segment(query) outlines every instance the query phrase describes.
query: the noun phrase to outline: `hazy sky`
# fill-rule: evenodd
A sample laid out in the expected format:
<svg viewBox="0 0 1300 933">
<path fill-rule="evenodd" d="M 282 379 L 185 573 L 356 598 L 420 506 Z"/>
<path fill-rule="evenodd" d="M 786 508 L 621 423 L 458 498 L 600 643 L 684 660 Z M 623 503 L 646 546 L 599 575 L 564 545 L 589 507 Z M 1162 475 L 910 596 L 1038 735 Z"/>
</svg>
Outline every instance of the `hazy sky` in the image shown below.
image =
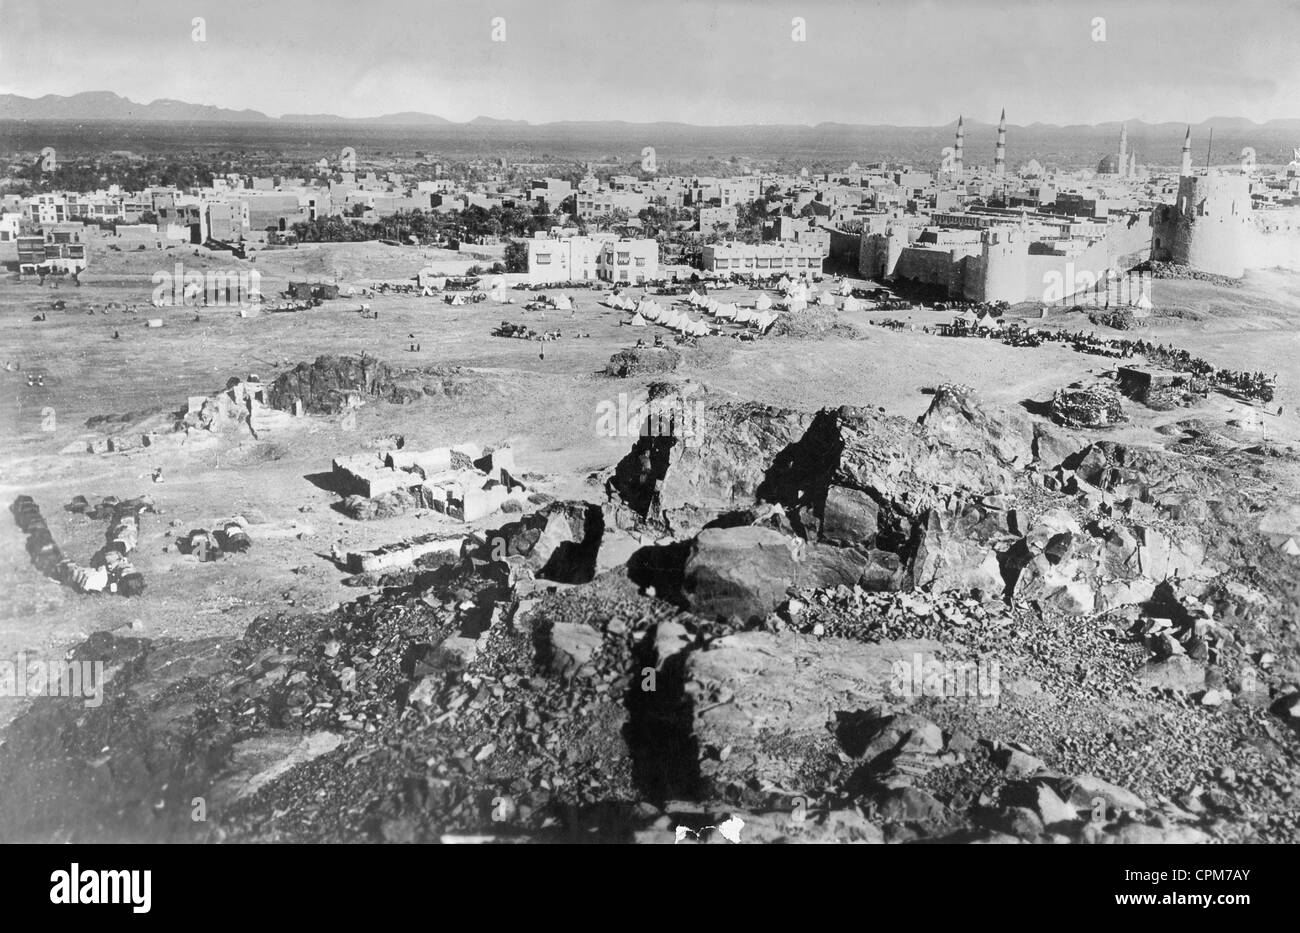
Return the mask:
<svg viewBox="0 0 1300 933">
<path fill-rule="evenodd" d="M 1089 123 L 1121 119 L 1196 121 L 1213 116 L 1241 116 L 1256 120 L 1300 117 L 1300 3 L 1295 0 L 788 0 L 133 0 L 0 0 L 0 91 L 30 96 L 108 89 L 143 103 L 162 97 L 273 114 L 326 112 L 359 117 L 414 109 L 462 121 L 480 114 L 540 122 L 565 119 L 674 120 L 701 124 L 854 122 L 937 126 L 960 112 L 991 123 L 1005 105 L 1010 123 Z M 491 42 L 492 18 L 504 17 L 506 42 Z M 206 19 L 206 42 L 193 42 L 191 20 Z M 806 42 L 791 40 L 794 17 L 806 22 Z M 1093 17 L 1104 17 L 1106 42 L 1093 41 Z"/>
</svg>

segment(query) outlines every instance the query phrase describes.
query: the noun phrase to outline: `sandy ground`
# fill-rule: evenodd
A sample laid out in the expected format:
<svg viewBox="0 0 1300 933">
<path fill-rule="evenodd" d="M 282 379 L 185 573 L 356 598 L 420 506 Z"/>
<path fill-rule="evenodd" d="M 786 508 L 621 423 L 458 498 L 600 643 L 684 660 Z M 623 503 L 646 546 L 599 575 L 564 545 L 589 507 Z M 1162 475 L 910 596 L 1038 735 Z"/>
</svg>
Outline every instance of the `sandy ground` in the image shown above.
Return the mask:
<svg viewBox="0 0 1300 933">
<path fill-rule="evenodd" d="M 428 512 L 364 524 L 336 511 L 337 496 L 317 484 L 333 457 L 379 446 L 384 435 L 403 434 L 409 447 L 509 442 L 536 487 L 556 495 L 599 495 L 589 476 L 617 462 L 632 440 L 596 434 L 597 406 L 643 386 L 646 380 L 612 380 L 599 374 L 612 353 L 657 330 L 619 326 L 627 315 L 600 308 L 596 292 L 574 291 L 575 312 L 526 312 L 527 293 L 512 292 L 519 304 L 450 306 L 430 298 L 385 295 L 367 299 L 380 319 L 361 318 L 358 299 L 341 299 L 311 311 L 240 318 L 234 310 L 151 309 L 152 274 L 181 260 L 199 268 L 240 267 L 227 257 L 195 258 L 189 250 L 111 255 L 85 275 L 82 288 L 53 288 L 0 279 L 0 360 L 21 362 L 22 371 L 0 371 L 0 437 L 4 444 L 0 490 L 6 504 L 21 493 L 35 497 L 64 553 L 84 561 L 101 545 L 106 525 L 63 511 L 71 496 L 153 496 L 161 514 L 144 516 L 135 562 L 149 586 L 138 599 L 80 596 L 37 574 L 16 524 L 0 535 L 0 659 L 25 651 L 50 658 L 95 631 L 133 626 L 147 636 L 191 638 L 240 632 L 260 612 L 310 612 L 359 595 L 328 557 L 330 546 L 371 547 L 422 531 L 465 527 Z M 1050 344 L 1034 350 L 923 334 L 920 327 L 948 320 L 951 313 L 848 314 L 860 336 L 819 339 L 767 338 L 749 344 L 715 337 L 702 342 L 706 351 L 676 374 L 740 398 L 805 409 L 847 404 L 918 417 L 930 402 L 923 390 L 947 381 L 966 383 L 1001 405 L 1048 399 L 1055 388 L 1112 369 L 1114 362 Z M 480 395 L 364 406 L 350 431 L 341 418 L 308 417 L 269 437 L 225 436 L 195 447 L 153 448 L 118 454 L 59 453 L 79 439 L 109 430 L 85 427 L 93 416 L 184 410 L 187 396 L 215 394 L 231 376 L 257 373 L 268 381 L 283 368 L 323 353 L 358 354 L 364 350 L 399 367 L 444 364 L 476 368 L 484 390 Z M 1159 279 L 1153 298 L 1163 315 L 1129 334 L 1185 347 L 1219 365 L 1278 373 L 1284 417 L 1266 416 L 1269 439 L 1292 442 L 1300 436 L 1300 396 L 1294 362 L 1300 349 L 1300 276 L 1254 272 L 1237 288 Z M 264 293 L 276 294 L 291 277 L 341 274 L 344 281 L 412 276 L 428 257 L 372 243 L 258 255 Z M 263 531 L 299 523 L 301 533 L 254 541 L 254 551 L 205 565 L 176 552 L 171 537 L 237 513 L 265 520 Z M 1214 395 L 1199 410 L 1162 413 L 1138 410 L 1123 436 L 1151 439 L 1150 429 L 1165 420 L 1237 418 L 1242 403 Z M 564 333 L 562 340 L 544 343 L 489 337 L 502 319 Z M 1076 312 L 1042 321 L 1043 326 L 1106 332 Z M 892 331 L 867 323 L 890 315 L 915 322 L 917 330 Z M 86 313 L 111 301 L 140 305 L 139 312 Z M 68 305 L 37 324 L 31 316 L 57 298 Z M 749 303 L 756 292 L 733 288 L 721 300 Z M 15 712 L 15 700 L 0 700 L 0 722 Z M 45 386 L 27 386 L 28 374 L 42 374 Z M 149 316 L 163 316 L 163 328 L 146 328 Z M 413 333 L 422 350 L 409 352 Z M 160 466 L 164 483 L 149 477 Z"/>
</svg>

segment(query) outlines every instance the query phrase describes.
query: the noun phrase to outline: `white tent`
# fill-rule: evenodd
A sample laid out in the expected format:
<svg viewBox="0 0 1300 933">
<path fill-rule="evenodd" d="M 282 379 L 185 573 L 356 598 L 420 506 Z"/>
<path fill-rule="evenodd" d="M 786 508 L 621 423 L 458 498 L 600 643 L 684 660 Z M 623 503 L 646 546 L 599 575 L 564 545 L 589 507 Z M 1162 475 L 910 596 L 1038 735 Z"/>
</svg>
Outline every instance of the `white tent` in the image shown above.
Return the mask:
<svg viewBox="0 0 1300 933">
<path fill-rule="evenodd" d="M 787 311 L 796 312 L 801 312 L 806 310 L 808 306 L 806 300 L 799 298 L 792 298 L 786 302 Z"/>
<path fill-rule="evenodd" d="M 738 323 L 748 323 L 753 321 L 756 317 L 755 312 L 749 309 L 741 308 L 737 308 L 735 314 L 734 320 Z"/>
<path fill-rule="evenodd" d="M 761 292 L 755 303 L 755 309 L 762 311 L 768 311 L 772 306 L 772 300 L 766 292 Z"/>
<path fill-rule="evenodd" d="M 770 329 L 777 319 L 777 315 L 771 311 L 761 314 L 756 323 L 757 327 L 761 333 L 765 333 Z"/>
<path fill-rule="evenodd" d="M 828 306 L 833 307 L 835 304 L 834 296 L 828 291 L 824 290 L 818 297 L 818 304 L 822 306 Z"/>
<path fill-rule="evenodd" d="M 990 313 L 986 312 L 977 318 L 977 327 L 982 330 L 989 330 L 994 329 L 998 326 L 998 322 Z"/>
<path fill-rule="evenodd" d="M 842 297 L 847 297 L 851 296 L 852 290 L 851 284 L 847 281 L 842 282 L 839 289 L 839 295 Z"/>
<path fill-rule="evenodd" d="M 855 312 L 863 310 L 864 306 L 862 302 L 854 296 L 850 295 L 844 299 L 842 310 L 848 312 Z"/>
<path fill-rule="evenodd" d="M 494 301 L 500 303 L 505 303 L 508 297 L 505 285 L 504 278 L 498 277 L 493 280 L 489 294 L 490 298 Z"/>
<path fill-rule="evenodd" d="M 561 293 L 559 296 L 554 299 L 554 307 L 558 310 L 572 310 L 572 304 L 569 298 L 566 294 Z"/>
<path fill-rule="evenodd" d="M 700 320 L 693 325 L 691 332 L 694 336 L 707 336 L 709 333 L 709 327 Z"/>
<path fill-rule="evenodd" d="M 738 308 L 733 304 L 725 304 L 718 306 L 715 312 L 715 317 L 720 320 L 735 320 Z"/>
<path fill-rule="evenodd" d="M 463 296 L 457 292 L 453 297 L 450 303 L 453 306 L 463 306 L 465 303 Z"/>
<path fill-rule="evenodd" d="M 633 326 L 643 327 L 647 326 L 647 322 L 641 314 L 635 313 L 629 324 Z"/>
<path fill-rule="evenodd" d="M 788 276 L 783 275 L 776 285 L 779 290 L 786 291 L 791 287 L 792 283 Z"/>
</svg>

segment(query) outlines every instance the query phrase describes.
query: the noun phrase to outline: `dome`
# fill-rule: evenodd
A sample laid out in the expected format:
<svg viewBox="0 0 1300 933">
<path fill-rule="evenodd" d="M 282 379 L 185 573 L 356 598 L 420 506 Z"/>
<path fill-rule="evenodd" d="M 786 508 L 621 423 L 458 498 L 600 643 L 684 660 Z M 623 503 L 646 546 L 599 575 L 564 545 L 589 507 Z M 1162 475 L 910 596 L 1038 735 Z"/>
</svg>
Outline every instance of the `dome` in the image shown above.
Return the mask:
<svg viewBox="0 0 1300 933">
<path fill-rule="evenodd" d="M 1096 170 L 1098 174 L 1119 174 L 1121 170 L 1117 154 L 1111 154 L 1103 158 L 1098 164 Z"/>
</svg>

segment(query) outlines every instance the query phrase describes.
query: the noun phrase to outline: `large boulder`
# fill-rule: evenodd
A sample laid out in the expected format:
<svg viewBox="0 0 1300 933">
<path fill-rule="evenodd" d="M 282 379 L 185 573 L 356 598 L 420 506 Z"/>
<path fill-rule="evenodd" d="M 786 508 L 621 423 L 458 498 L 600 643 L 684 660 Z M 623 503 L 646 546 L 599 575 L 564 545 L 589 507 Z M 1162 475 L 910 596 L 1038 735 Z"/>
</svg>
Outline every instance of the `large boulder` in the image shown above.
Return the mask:
<svg viewBox="0 0 1300 933">
<path fill-rule="evenodd" d="M 1067 465 L 1083 450 L 1088 446 L 1088 441 L 1072 431 L 1049 422 L 1038 422 L 1034 424 L 1033 445 L 1034 459 L 1040 468 L 1049 471 L 1063 464 Z"/>
<path fill-rule="evenodd" d="M 704 425 L 694 425 L 693 436 L 678 436 L 675 423 L 667 433 L 641 435 L 618 465 L 607 486 L 609 493 L 643 520 L 666 531 L 684 535 L 698 531 L 710 521 L 726 513 L 747 508 L 763 497 L 759 492 L 779 454 L 801 441 L 813 422 L 813 415 L 751 404 L 711 404 L 702 409 Z M 681 404 L 695 410 L 696 399 L 681 397 Z M 653 396 L 650 401 L 663 403 L 667 396 Z"/>
<path fill-rule="evenodd" d="M 681 353 L 671 347 L 639 347 L 623 349 L 613 355 L 606 366 L 606 374 L 620 378 L 638 375 L 667 373 L 675 370 L 681 361 Z"/>
<path fill-rule="evenodd" d="M 1032 447 L 1034 436 L 1033 423 L 1024 412 L 985 407 L 970 387 L 945 384 L 937 389 L 930 405 L 920 421 L 926 435 L 956 449 L 971 450 L 991 456 L 1002 464 L 1015 466 L 1027 464 L 1033 457 Z"/>
<path fill-rule="evenodd" d="M 695 538 L 684 570 L 684 591 L 692 611 L 702 616 L 732 618 L 745 622 L 755 619 L 761 620 L 784 599 L 787 587 L 794 586 L 800 575 L 798 553 L 804 542 L 771 528 L 749 526 L 736 528 L 705 529 Z"/>
<path fill-rule="evenodd" d="M 267 401 L 274 408 L 285 411 L 293 411 L 295 401 L 301 401 L 306 412 L 321 414 L 339 413 L 348 407 L 351 399 L 389 396 L 396 385 L 392 369 L 385 363 L 364 353 L 358 357 L 351 356 L 321 355 L 312 363 L 301 362 L 293 369 L 281 374 L 270 386 L 267 392 Z"/>
<path fill-rule="evenodd" d="M 934 508 L 928 513 L 912 564 L 913 583 L 918 586 L 929 586 L 936 590 L 974 590 L 985 596 L 1000 596 L 1005 587 L 996 551 L 978 538 L 965 532 L 957 518 Z"/>
<path fill-rule="evenodd" d="M 850 640 L 756 631 L 733 634 L 713 641 L 707 650 L 691 652 L 686 661 L 685 693 L 692 709 L 692 732 L 702 756 L 701 774 L 721 784 L 756 779 L 788 787 L 801 786 L 797 776 L 807 760 L 835 748 L 832 726 L 837 712 L 861 710 L 907 700 L 890 690 L 896 664 L 913 665 L 916 657 L 934 658 L 941 647 L 936 643 L 920 640 L 865 644 Z M 718 760 L 717 751 L 730 749 L 724 760 Z"/>
<path fill-rule="evenodd" d="M 1004 493 L 1013 485 L 1013 472 L 985 447 L 954 446 L 913 421 L 848 407 L 811 414 L 756 405 L 713 401 L 705 406 L 702 420 L 708 428 L 680 438 L 674 431 L 639 438 L 609 481 L 608 493 L 642 519 L 677 534 L 691 534 L 721 515 L 763 502 L 783 505 L 808 537 L 869 547 L 874 532 L 876 546 L 895 551 L 911 536 L 909 523 L 957 489 L 979 494 Z M 1027 456 L 1009 434 L 994 448 Z"/>
<path fill-rule="evenodd" d="M 579 501 L 553 502 L 540 510 L 485 534 L 486 541 L 478 550 L 478 557 L 506 567 L 513 578 L 537 577 L 568 583 L 586 582 L 592 579 L 597 570 L 597 558 L 604 531 L 604 514 L 599 506 Z"/>
</svg>

